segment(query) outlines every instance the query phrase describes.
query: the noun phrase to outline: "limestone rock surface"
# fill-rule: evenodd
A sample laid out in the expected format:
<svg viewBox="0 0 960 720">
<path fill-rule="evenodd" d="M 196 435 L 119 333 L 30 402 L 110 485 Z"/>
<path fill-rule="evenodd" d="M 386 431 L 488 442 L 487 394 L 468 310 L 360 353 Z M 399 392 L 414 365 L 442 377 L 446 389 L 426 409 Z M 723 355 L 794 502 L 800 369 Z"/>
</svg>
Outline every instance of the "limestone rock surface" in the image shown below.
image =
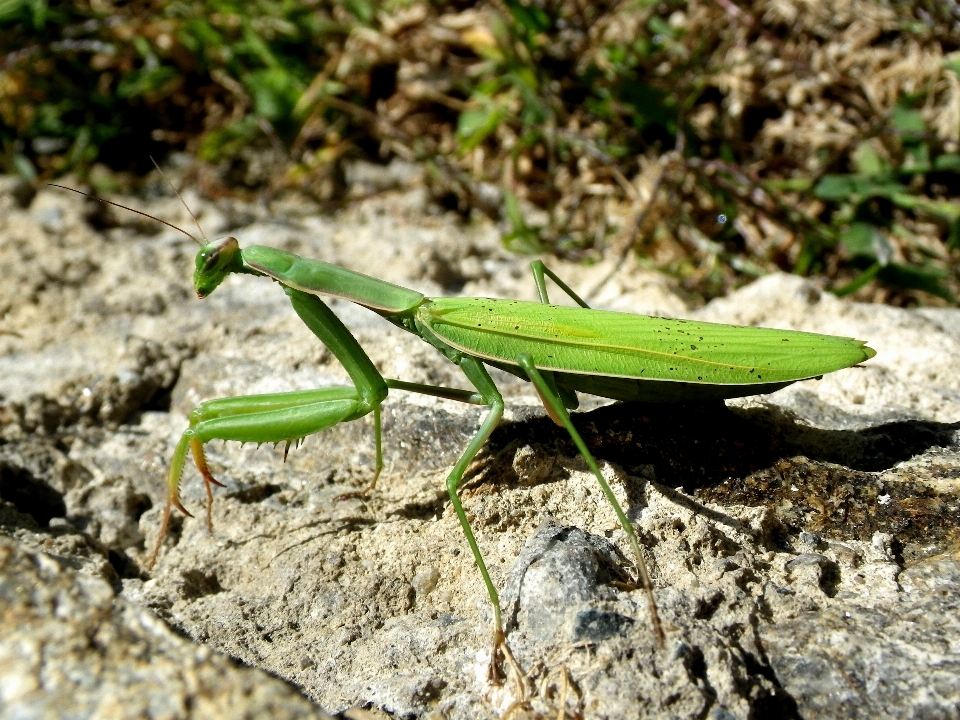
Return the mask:
<svg viewBox="0 0 960 720">
<path fill-rule="evenodd" d="M 56 716 L 61 699 L 110 717 L 324 717 L 323 712 L 456 719 L 559 716 L 594 718 L 960 717 L 960 437 L 960 310 L 865 306 L 838 300 L 799 277 L 771 276 L 694 312 L 658 276 L 622 269 L 597 289 L 612 268 L 553 263 L 553 269 L 602 308 L 839 334 L 867 340 L 878 354 L 864 365 L 794 385 L 772 395 L 722 403 L 669 406 L 610 404 L 586 397 L 575 421 L 640 535 L 668 640 L 658 648 L 643 593 L 632 585 L 627 539 L 569 438 L 544 415 L 532 388 L 502 373 L 494 374 L 509 406 L 504 420 L 469 472 L 461 496 L 503 601 L 510 646 L 523 675 L 498 684 L 488 677 L 492 609 L 446 493 L 444 479 L 482 420 L 483 408 L 394 391 L 383 407 L 385 467 L 376 491 L 365 499 L 337 499 L 369 482 L 374 459 L 370 420 L 341 424 L 290 450 L 212 442 L 207 457 L 218 481 L 210 534 L 205 527 L 203 483 L 189 466 L 182 482 L 183 501 L 196 518 L 176 518 L 154 569 L 144 564 L 157 535 L 171 453 L 195 405 L 211 398 L 348 384 L 346 373 L 295 316 L 279 286 L 262 278 L 232 276 L 208 299 L 197 301 L 190 283 L 195 246 L 181 235 L 53 190 L 42 190 L 27 208 L 0 192 L 0 313 L 0 370 L 0 612 L 0 716 Z M 293 200 L 266 208 L 187 197 L 209 236 L 232 234 L 244 245 L 265 244 L 344 266 L 432 295 L 536 298 L 526 260 L 504 253 L 492 226 L 465 227 L 426 205 L 423 193 L 387 191 L 333 217 Z M 429 346 L 360 307 L 331 302 L 384 375 L 415 382 L 468 388 L 458 370 Z M 189 221 L 174 199 L 162 198 L 134 205 L 185 227 Z"/>
</svg>

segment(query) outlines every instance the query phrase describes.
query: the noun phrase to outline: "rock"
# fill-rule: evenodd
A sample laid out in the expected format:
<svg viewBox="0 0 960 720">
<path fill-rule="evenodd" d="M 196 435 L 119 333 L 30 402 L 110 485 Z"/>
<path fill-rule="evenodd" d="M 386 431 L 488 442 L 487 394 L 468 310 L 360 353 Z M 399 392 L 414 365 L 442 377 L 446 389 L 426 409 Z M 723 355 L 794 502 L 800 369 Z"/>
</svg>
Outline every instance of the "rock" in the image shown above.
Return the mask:
<svg viewBox="0 0 960 720">
<path fill-rule="evenodd" d="M 116 597 L 109 584 L 88 574 L 72 571 L 65 563 L 45 553 L 27 551 L 8 539 L 0 539 L 0 614 L 5 632 L 0 647 L 0 716 L 11 718 L 92 717 L 129 718 L 148 717 L 213 718 L 261 717 L 282 718 L 330 718 L 286 684 L 261 671 L 243 667 L 221 654 L 195 645 L 177 636 L 150 612 Z"/>
<path fill-rule="evenodd" d="M 842 706 L 844 718 L 955 717 L 960 703 L 956 681 L 960 671 L 960 654 L 943 643 L 946 637 L 957 637 L 960 627 L 960 562 L 942 558 L 919 563 L 900 574 L 896 613 L 863 597 L 823 608 L 815 624 L 802 617 L 764 626 L 760 633 L 775 674 L 785 690 L 808 715 L 836 716 Z M 915 675 L 918 657 L 926 671 L 922 680 Z"/>
<path fill-rule="evenodd" d="M 545 417 L 532 388 L 503 373 L 494 374 L 507 402 L 506 417 L 468 474 L 460 493 L 508 618 L 508 642 L 527 679 L 491 683 L 492 614 L 486 590 L 447 497 L 444 479 L 484 417 L 483 409 L 393 390 L 383 409 L 385 468 L 375 492 L 365 499 L 337 500 L 370 481 L 375 456 L 369 419 L 337 425 L 289 451 L 215 442 L 206 446 L 210 467 L 225 487 L 216 491 L 210 534 L 201 516 L 207 498 L 192 466 L 184 473 L 181 496 L 196 518 L 175 518 L 155 568 L 143 565 L 158 531 L 167 465 L 192 408 L 210 398 L 347 384 L 348 375 L 297 319 L 274 282 L 235 275 L 201 303 L 189 285 L 195 247 L 187 240 L 124 218 L 88 225 L 84 200 L 42 189 L 28 209 L 0 197 L 0 258 L 11 281 L 0 286 L 6 335 L 0 335 L 0 528 L 16 572 L 50 581 L 49 597 L 82 598 L 62 605 L 65 615 L 22 622 L 23 644 L 0 643 L 5 654 L 48 641 L 52 658 L 66 657 L 91 672 L 81 700 L 135 716 L 151 692 L 136 683 L 165 678 L 171 708 L 194 692 L 246 702 L 289 708 L 456 719 L 569 714 L 598 717 L 907 716 L 953 717 L 960 711 L 957 614 L 960 445 L 959 310 L 899 309 L 842 302 L 797 277 L 773 275 L 698 311 L 689 310 L 660 275 L 611 270 L 550 263 L 561 276 L 605 306 L 726 322 L 797 328 L 867 339 L 879 354 L 863 365 L 756 398 L 679 406 L 612 404 L 586 397 L 574 420 L 638 531 L 668 641 L 658 648 L 643 593 L 634 587 L 627 536 L 565 433 Z M 332 218 L 291 202 L 265 207 L 190 200 L 201 221 L 240 238 L 346 266 L 426 293 L 536 298 L 527 260 L 504 253 L 493 227 L 478 223 L 467 231 L 443 215 L 424 218 L 402 172 L 389 192 L 373 196 Z M 386 376 L 464 388 L 462 374 L 429 346 L 365 310 L 334 300 L 333 306 Z M 145 210 L 183 224 L 183 210 L 164 197 Z M 76 627 L 110 635 L 108 647 L 70 639 Z M 0 688 L 34 687 L 13 670 L 0 664 Z M 267 673 L 234 667 L 220 652 Z"/>
</svg>

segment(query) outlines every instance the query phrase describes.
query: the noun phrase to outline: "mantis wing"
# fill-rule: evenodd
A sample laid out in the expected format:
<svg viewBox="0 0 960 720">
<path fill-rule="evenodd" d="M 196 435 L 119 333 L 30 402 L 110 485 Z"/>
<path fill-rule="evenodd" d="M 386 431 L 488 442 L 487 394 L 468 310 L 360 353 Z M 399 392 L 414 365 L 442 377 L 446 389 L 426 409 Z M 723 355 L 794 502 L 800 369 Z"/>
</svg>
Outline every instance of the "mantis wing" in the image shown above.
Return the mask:
<svg viewBox="0 0 960 720">
<path fill-rule="evenodd" d="M 767 393 L 789 383 L 846 368 L 873 357 L 875 352 L 859 340 L 811 333 L 680 320 L 509 300 L 452 299 L 431 299 L 417 309 L 417 320 L 446 344 L 497 365 L 515 365 L 518 355 L 529 355 L 538 368 L 557 372 L 561 379 L 571 375 L 590 376 L 579 380 L 571 378 L 562 383 L 590 393 L 608 386 L 606 392 L 595 393 L 617 398 L 632 394 L 631 386 L 612 379 L 630 379 L 706 385 L 748 385 L 741 394 Z"/>
</svg>

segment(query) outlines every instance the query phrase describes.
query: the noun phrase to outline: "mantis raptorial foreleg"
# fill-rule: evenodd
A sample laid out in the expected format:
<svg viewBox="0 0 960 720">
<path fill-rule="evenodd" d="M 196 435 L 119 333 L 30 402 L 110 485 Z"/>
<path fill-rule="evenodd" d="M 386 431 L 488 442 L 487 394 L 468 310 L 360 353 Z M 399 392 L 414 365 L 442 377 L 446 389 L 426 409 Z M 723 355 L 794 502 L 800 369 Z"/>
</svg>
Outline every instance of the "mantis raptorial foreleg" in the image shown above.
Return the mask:
<svg viewBox="0 0 960 720">
<path fill-rule="evenodd" d="M 179 498 L 179 485 L 188 450 L 192 452 L 197 467 L 204 479 L 207 491 L 207 521 L 209 527 L 212 498 L 211 484 L 219 485 L 207 467 L 202 445 L 211 440 L 230 440 L 242 442 L 273 443 L 286 442 L 288 449 L 290 443 L 344 421 L 353 419 L 374 411 L 376 454 L 375 478 L 383 468 L 379 404 L 371 406 L 365 404 L 354 387 L 334 387 L 278 394 L 233 397 L 209 401 L 201 404 L 190 415 L 190 426 L 183 434 L 175 450 L 168 474 L 168 497 L 156 544 L 147 562 L 149 568 L 154 564 L 169 525 L 171 511 L 174 506 L 189 517 Z"/>
<path fill-rule="evenodd" d="M 380 405 L 387 396 L 387 384 L 357 341 L 334 313 L 318 297 L 284 286 L 294 309 L 307 326 L 341 362 L 354 383 L 354 387 L 337 387 L 269 395 L 234 397 L 203 403 L 191 413 L 190 426 L 177 445 L 168 475 L 168 498 L 156 545 L 147 562 L 149 568 L 155 561 L 168 527 L 172 506 L 189 515 L 179 499 L 179 483 L 188 450 L 192 451 L 195 462 L 205 481 L 208 501 L 208 525 L 210 524 L 211 484 L 218 484 L 206 466 L 202 444 L 214 439 L 263 443 L 291 442 L 343 422 L 353 420 L 373 412 L 375 424 L 376 460 L 374 484 L 382 468 Z"/>
<path fill-rule="evenodd" d="M 665 636 L 660 622 L 652 586 L 638 539 L 630 522 L 601 472 L 596 462 L 579 433 L 573 425 L 564 403 L 561 399 L 551 373 L 542 372 L 537 369 L 529 355 L 524 354 L 517 356 L 517 362 L 535 386 L 549 416 L 558 424 L 566 429 L 580 452 L 588 467 L 596 477 L 607 499 L 613 508 L 621 525 L 628 537 L 635 554 L 639 578 L 646 593 L 653 626 L 659 645 L 663 645 Z"/>
<path fill-rule="evenodd" d="M 355 338 L 336 315 L 317 296 L 284 286 L 284 290 L 290 298 L 293 308 L 311 331 L 331 352 L 342 364 L 356 387 L 361 404 L 366 410 L 360 415 L 365 414 L 383 402 L 387 395 L 388 389 L 386 382 Z"/>
</svg>

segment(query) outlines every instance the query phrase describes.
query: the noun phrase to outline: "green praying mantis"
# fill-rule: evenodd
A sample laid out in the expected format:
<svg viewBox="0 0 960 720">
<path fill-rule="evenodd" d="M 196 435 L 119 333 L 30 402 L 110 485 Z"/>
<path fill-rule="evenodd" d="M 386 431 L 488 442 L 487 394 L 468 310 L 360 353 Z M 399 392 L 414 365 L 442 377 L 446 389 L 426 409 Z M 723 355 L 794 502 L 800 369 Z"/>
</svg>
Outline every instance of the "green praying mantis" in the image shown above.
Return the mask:
<svg viewBox="0 0 960 720">
<path fill-rule="evenodd" d="M 167 223 L 200 244 L 193 281 L 198 298 L 210 296 L 231 272 L 277 281 L 302 321 L 344 366 L 353 384 L 349 386 L 218 399 L 201 403 L 190 415 L 189 426 L 176 445 L 167 480 L 168 495 L 160 531 L 147 566 L 158 558 L 174 507 L 189 516 L 179 498 L 179 486 L 188 451 L 205 481 L 208 523 L 213 486 L 220 484 L 208 470 L 203 445 L 212 440 L 290 444 L 325 429 L 372 413 L 377 456 L 371 489 L 383 467 L 381 443 L 381 407 L 391 389 L 409 391 L 487 407 L 486 417 L 445 480 L 449 497 L 485 585 L 493 611 L 495 659 L 498 647 L 506 648 L 499 598 L 458 494 L 466 471 L 503 416 L 504 401 L 486 367 L 496 367 L 533 384 L 549 417 L 567 431 L 618 517 L 635 557 L 638 580 L 646 595 L 652 629 L 661 648 L 665 637 L 641 547 L 631 523 L 569 416 L 581 392 L 621 401 L 671 402 L 717 400 L 769 393 L 796 382 L 856 365 L 876 355 L 863 341 L 820 334 L 659 318 L 593 309 L 539 260 L 531 264 L 540 302 L 479 298 L 436 298 L 330 264 L 264 246 L 241 247 L 233 236 L 209 243 Z M 355 338 L 319 296 L 338 298 L 366 307 L 397 326 L 421 338 L 459 368 L 476 391 L 419 384 L 383 377 Z M 552 279 L 579 307 L 550 305 L 546 279 Z"/>
</svg>

